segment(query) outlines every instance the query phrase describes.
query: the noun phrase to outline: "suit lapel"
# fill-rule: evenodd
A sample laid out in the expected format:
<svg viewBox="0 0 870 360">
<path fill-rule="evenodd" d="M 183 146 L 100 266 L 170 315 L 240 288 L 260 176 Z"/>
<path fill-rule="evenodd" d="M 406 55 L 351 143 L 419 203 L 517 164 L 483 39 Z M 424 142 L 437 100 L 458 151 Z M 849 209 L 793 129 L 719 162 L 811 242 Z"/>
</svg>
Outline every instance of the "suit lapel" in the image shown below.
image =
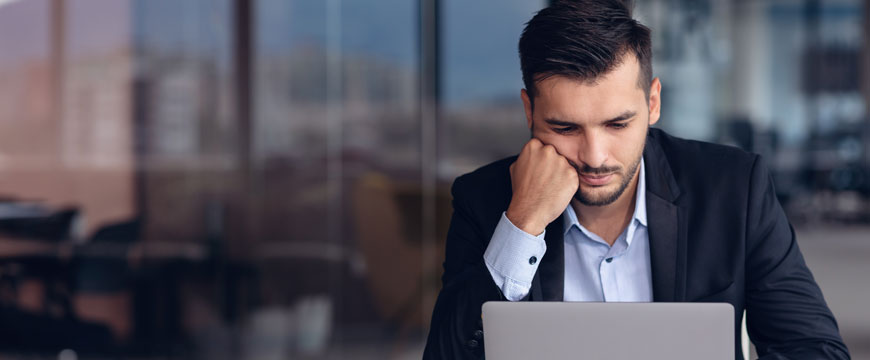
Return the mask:
<svg viewBox="0 0 870 360">
<path fill-rule="evenodd" d="M 670 302 L 675 301 L 677 247 L 679 230 L 678 211 L 676 206 L 654 194 L 647 193 L 648 226 L 653 295 L 653 300 L 657 302 Z"/>
<path fill-rule="evenodd" d="M 674 203 L 676 198 L 681 194 L 663 150 L 659 144 L 659 137 L 664 136 L 658 129 L 650 129 L 644 153 L 647 189 L 646 196 L 653 296 L 655 302 L 665 302 L 682 301 L 685 290 L 685 257 L 687 224 L 684 209 Z"/>
</svg>

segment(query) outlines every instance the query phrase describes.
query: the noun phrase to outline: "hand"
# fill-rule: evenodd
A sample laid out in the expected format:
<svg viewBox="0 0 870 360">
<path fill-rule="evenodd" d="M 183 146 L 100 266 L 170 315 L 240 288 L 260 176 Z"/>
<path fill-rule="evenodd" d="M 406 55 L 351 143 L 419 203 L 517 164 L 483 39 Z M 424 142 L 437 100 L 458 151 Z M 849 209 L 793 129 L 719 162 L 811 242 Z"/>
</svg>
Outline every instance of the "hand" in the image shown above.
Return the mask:
<svg viewBox="0 0 870 360">
<path fill-rule="evenodd" d="M 539 140 L 534 138 L 525 144 L 517 160 L 510 166 L 510 170 L 513 194 L 506 216 L 515 226 L 528 233 L 536 236 L 542 233 L 548 224 L 556 219 L 565 210 L 579 186 L 579 178 L 575 169 L 564 156 L 560 155 L 552 145 L 545 145 Z"/>
</svg>

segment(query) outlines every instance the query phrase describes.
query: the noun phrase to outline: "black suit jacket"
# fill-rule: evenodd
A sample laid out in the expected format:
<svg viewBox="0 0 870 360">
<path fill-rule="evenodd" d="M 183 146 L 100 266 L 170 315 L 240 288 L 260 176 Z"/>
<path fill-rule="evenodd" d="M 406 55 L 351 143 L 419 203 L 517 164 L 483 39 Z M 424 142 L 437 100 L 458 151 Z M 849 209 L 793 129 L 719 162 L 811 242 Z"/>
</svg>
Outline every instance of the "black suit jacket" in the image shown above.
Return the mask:
<svg viewBox="0 0 870 360">
<path fill-rule="evenodd" d="M 729 147 L 673 137 L 660 130 L 650 128 L 644 151 L 649 240 L 654 302 L 729 302 L 735 309 L 735 355 L 742 360 L 740 341 L 741 317 L 746 309 L 749 335 L 762 359 L 849 359 L 849 354 L 840 336 L 836 322 L 801 255 L 791 227 L 777 200 L 770 175 L 760 156 Z M 456 179 L 452 189 L 454 210 L 447 239 L 442 289 L 436 302 L 424 355 L 425 359 L 483 359 L 481 307 L 485 301 L 505 300 L 483 262 L 483 255 L 503 211 L 507 209 L 512 195 L 509 166 L 517 157 L 510 157 L 490 164 Z M 564 261 L 561 217 L 547 226 L 545 238 L 547 248 L 533 280 L 529 295 L 523 301 L 563 301 Z"/>
</svg>

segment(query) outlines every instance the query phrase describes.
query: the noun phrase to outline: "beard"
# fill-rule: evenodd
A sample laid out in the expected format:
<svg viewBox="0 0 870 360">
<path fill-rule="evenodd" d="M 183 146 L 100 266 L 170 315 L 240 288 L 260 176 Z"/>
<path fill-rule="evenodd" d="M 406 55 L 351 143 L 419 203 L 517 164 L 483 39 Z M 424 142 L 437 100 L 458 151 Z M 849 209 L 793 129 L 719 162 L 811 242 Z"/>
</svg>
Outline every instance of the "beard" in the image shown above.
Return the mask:
<svg viewBox="0 0 870 360">
<path fill-rule="evenodd" d="M 584 191 L 582 183 L 573 197 L 582 204 L 588 206 L 603 206 L 611 204 L 617 200 L 626 190 L 636 174 L 642 158 L 642 150 L 641 153 L 633 163 L 628 167 L 627 171 L 621 171 L 621 167 L 607 167 L 593 168 L 586 165 L 581 168 L 573 164 L 579 175 L 581 174 L 596 175 L 601 175 L 613 173 L 619 175 L 621 180 L 617 188 L 613 191 L 602 193 L 596 193 L 588 191 Z"/>
</svg>

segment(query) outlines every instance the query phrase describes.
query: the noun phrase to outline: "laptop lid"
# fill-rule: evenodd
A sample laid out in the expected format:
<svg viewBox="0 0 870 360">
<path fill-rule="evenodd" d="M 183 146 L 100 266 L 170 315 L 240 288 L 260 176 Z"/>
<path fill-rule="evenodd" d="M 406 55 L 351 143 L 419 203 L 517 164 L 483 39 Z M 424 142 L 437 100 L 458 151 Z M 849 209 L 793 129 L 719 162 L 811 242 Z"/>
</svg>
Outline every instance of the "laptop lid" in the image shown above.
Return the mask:
<svg viewBox="0 0 870 360">
<path fill-rule="evenodd" d="M 484 345 L 487 359 L 503 360 L 556 359 L 606 359 L 610 360 L 627 359 L 685 359 L 734 360 L 734 311 L 732 305 L 725 303 L 613 303 L 591 302 L 486 302 L 483 306 Z"/>
</svg>

